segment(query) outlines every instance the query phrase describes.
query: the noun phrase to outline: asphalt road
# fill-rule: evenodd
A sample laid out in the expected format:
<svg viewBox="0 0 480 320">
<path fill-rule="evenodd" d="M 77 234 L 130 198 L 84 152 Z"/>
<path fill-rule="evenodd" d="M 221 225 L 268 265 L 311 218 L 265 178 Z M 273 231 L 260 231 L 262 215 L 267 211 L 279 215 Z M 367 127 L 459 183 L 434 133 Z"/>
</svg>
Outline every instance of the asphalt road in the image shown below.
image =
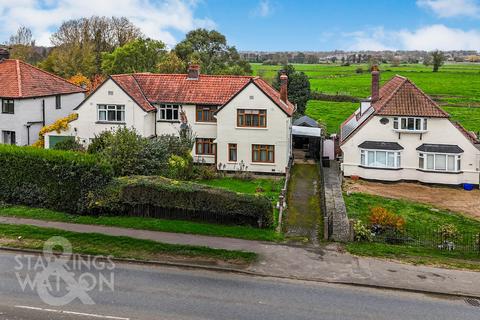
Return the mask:
<svg viewBox="0 0 480 320">
<path fill-rule="evenodd" d="M 114 275 L 114 292 L 107 287 L 102 291 L 97 288 L 87 292 L 95 305 L 84 305 L 77 299 L 65 306 L 51 306 L 41 300 L 37 291 L 29 288 L 22 290 L 16 272 L 22 280 L 27 273 L 34 277 L 35 272 L 27 272 L 24 258 L 20 259 L 24 264 L 23 268 L 14 268 L 21 266 L 13 253 L 0 252 L 0 320 L 33 319 L 37 320 L 80 319 L 216 319 L 220 320 L 241 319 L 289 320 L 298 319 L 386 319 L 391 320 L 420 319 L 424 320 L 457 319 L 480 319 L 480 308 L 469 305 L 462 299 L 431 296 L 421 294 L 391 291 L 299 281 L 243 276 L 232 274 L 139 265 L 117 264 L 112 271 Z M 81 272 L 89 272 L 96 277 L 100 274 L 96 271 L 83 267 Z M 60 289 L 57 296 L 61 296 L 68 291 Z M 104 276 L 108 277 L 110 270 L 103 270 Z"/>
</svg>

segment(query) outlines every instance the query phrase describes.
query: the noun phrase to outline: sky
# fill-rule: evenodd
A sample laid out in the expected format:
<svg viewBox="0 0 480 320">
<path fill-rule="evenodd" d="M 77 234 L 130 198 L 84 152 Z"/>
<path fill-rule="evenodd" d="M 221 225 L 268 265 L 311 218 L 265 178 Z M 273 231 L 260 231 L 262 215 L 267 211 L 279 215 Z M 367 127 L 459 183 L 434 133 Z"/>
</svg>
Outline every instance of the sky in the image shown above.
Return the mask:
<svg viewBox="0 0 480 320">
<path fill-rule="evenodd" d="M 225 35 L 229 43 L 242 51 L 319 51 L 342 50 L 480 50 L 480 0 L 291 0 L 80 0 L 0 0 L 0 43 L 4 43 L 21 25 L 31 28 L 37 45 L 50 45 L 50 36 L 64 20 L 95 15 L 104 16 L 125 16 L 141 28 L 146 36 L 164 41 L 171 47 L 183 39 L 186 32 L 199 27 L 217 30 Z"/>
</svg>

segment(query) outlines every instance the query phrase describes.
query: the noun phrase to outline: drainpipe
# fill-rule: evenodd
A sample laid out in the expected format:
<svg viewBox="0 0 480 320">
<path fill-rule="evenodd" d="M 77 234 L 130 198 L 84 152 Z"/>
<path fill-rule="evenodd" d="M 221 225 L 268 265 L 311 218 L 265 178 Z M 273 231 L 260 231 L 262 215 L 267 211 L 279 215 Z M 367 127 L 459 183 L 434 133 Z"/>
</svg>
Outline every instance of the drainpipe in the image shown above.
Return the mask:
<svg viewBox="0 0 480 320">
<path fill-rule="evenodd" d="M 27 146 L 31 145 L 30 144 L 30 125 L 26 125 L 27 131 Z"/>
<path fill-rule="evenodd" d="M 42 103 L 42 125 L 45 126 L 46 124 L 46 122 L 45 117 L 46 119 L 45 112 L 45 101 L 43 98 Z"/>
</svg>

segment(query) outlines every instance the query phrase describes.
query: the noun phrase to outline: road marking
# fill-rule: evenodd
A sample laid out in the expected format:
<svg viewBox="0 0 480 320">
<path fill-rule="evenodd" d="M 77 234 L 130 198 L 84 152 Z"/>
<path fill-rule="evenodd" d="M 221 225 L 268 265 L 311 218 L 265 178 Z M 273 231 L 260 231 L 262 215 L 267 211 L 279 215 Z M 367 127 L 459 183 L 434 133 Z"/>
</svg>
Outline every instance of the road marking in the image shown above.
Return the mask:
<svg viewBox="0 0 480 320">
<path fill-rule="evenodd" d="M 67 314 L 73 315 L 90 317 L 106 319 L 119 320 L 130 320 L 130 318 L 127 318 L 112 316 L 95 314 L 83 313 L 62 310 L 50 309 L 41 308 L 37 307 L 25 306 L 18 305 L 13 307 L 17 308 L 33 310 L 40 311 L 56 313 Z"/>
</svg>

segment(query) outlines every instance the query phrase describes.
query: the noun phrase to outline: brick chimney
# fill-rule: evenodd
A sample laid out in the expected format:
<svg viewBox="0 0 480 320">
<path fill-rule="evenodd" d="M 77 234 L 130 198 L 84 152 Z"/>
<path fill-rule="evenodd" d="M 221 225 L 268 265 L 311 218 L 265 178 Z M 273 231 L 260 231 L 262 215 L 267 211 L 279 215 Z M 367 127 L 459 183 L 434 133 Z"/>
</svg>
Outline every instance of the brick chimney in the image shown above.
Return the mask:
<svg viewBox="0 0 480 320">
<path fill-rule="evenodd" d="M 288 77 L 285 72 L 282 72 L 281 76 L 280 74 L 280 98 L 283 102 L 287 103 L 288 97 Z"/>
<path fill-rule="evenodd" d="M 200 66 L 196 64 L 189 64 L 188 69 L 188 76 L 187 76 L 189 80 L 198 80 L 200 75 Z"/>
<path fill-rule="evenodd" d="M 372 68 L 371 73 L 372 77 L 371 88 L 371 99 L 372 103 L 378 101 L 379 99 L 380 79 L 380 72 L 377 65 L 373 65 Z"/>
<path fill-rule="evenodd" d="M 4 48 L 0 48 L 0 61 L 4 59 L 9 59 L 10 55 L 9 51 L 7 50 L 9 49 Z"/>
</svg>

